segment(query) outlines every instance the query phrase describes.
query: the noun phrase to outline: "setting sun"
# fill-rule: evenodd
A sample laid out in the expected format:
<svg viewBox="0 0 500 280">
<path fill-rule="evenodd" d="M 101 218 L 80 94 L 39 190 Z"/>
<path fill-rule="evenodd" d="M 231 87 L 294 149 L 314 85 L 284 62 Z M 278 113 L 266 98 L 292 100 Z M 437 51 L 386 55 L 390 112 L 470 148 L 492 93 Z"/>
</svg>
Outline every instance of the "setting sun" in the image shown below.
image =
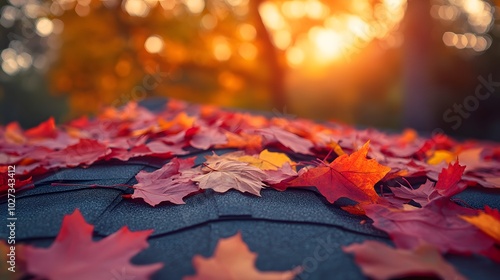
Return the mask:
<svg viewBox="0 0 500 280">
<path fill-rule="evenodd" d="M 295 67 L 306 63 L 310 68 L 325 66 L 338 61 L 350 61 L 351 55 L 362 50 L 366 45 L 375 39 L 394 41 L 394 38 L 389 36 L 398 26 L 403 17 L 406 4 L 405 0 L 387 0 L 370 8 L 369 1 L 354 1 L 338 11 L 333 9 L 326 4 L 316 0 L 304 1 L 293 0 L 284 1 L 279 4 L 269 1 L 264 2 L 259 9 L 265 25 L 269 29 L 274 43 L 277 48 L 286 51 L 286 60 L 290 66 Z M 305 31 L 302 23 L 306 23 L 309 28 Z M 293 26 L 303 26 L 294 30 Z"/>
</svg>

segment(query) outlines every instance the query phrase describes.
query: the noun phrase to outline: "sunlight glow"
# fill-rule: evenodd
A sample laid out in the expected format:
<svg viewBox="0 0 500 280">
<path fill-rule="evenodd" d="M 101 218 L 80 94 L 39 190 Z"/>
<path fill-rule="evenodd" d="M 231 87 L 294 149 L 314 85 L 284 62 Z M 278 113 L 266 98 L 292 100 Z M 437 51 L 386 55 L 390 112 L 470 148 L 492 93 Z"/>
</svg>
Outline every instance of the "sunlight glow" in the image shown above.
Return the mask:
<svg viewBox="0 0 500 280">
<path fill-rule="evenodd" d="M 257 47 L 254 44 L 250 43 L 244 43 L 239 47 L 238 52 L 241 57 L 247 60 L 253 60 L 257 57 L 258 51 Z"/>
<path fill-rule="evenodd" d="M 148 37 L 147 40 L 146 39 L 144 46 L 147 52 L 152 53 L 159 53 L 163 50 L 164 46 L 164 44 L 162 38 L 156 35 L 155 35 Z"/>
<path fill-rule="evenodd" d="M 306 2 L 305 6 L 306 12 L 308 17 L 312 19 L 319 19 L 324 18 L 328 15 L 329 11 L 329 8 L 320 2 L 316 0 L 311 0 Z"/>
<path fill-rule="evenodd" d="M 201 26 L 207 30 L 212 30 L 217 24 L 217 19 L 214 15 L 210 14 L 205 14 L 201 19 Z"/>
<path fill-rule="evenodd" d="M 305 58 L 305 57 L 304 53 L 302 49 L 297 47 L 291 47 L 293 48 L 289 48 L 286 53 L 286 57 L 288 64 L 292 67 L 296 67 L 302 64 Z"/>
<path fill-rule="evenodd" d="M 446 21 L 453 21 L 457 20 L 459 15 L 466 17 L 468 23 L 462 28 L 461 32 L 470 31 L 463 34 L 456 34 L 452 32 L 445 32 L 442 38 L 445 45 L 450 47 L 454 47 L 458 49 L 471 49 L 476 52 L 482 52 L 490 47 L 490 43 L 488 43 L 488 35 L 486 35 L 492 27 L 494 23 L 494 13 L 495 11 L 491 4 L 483 0 L 447 0 L 441 5 L 433 5 L 431 9 L 431 14 L 434 18 Z"/>
<path fill-rule="evenodd" d="M 251 41 L 255 39 L 256 37 L 256 30 L 254 26 L 250 24 L 241 24 L 238 29 L 239 34 L 242 39 L 247 41 Z"/>
<path fill-rule="evenodd" d="M 125 10 L 128 14 L 132 16 L 143 17 L 147 16 L 149 14 L 150 8 L 147 3 L 142 0 L 127 0 L 122 4 L 125 6 L 123 6 Z"/>
<path fill-rule="evenodd" d="M 286 23 L 280 12 L 278 8 L 274 3 L 270 2 L 265 2 L 259 6 L 259 12 L 261 15 L 265 25 L 272 29 L 277 30 L 285 28 Z"/>
<path fill-rule="evenodd" d="M 345 45 L 341 35 L 337 32 L 329 29 L 318 28 L 316 29 L 311 29 L 309 36 L 312 41 L 315 45 L 319 52 L 317 56 L 324 61 L 329 61 L 337 59 L 341 57 L 344 51 Z"/>
<path fill-rule="evenodd" d="M 45 37 L 51 34 L 53 30 L 54 26 L 51 20 L 45 17 L 38 19 L 36 23 L 36 30 L 37 34 L 41 36 L 41 37 Z"/>
<path fill-rule="evenodd" d="M 183 0 L 184 3 L 190 12 L 194 14 L 198 14 L 202 12 L 204 10 L 205 6 L 205 1 L 203 0 Z"/>
<path fill-rule="evenodd" d="M 81 5 L 80 3 L 76 5 L 75 10 L 76 14 L 80 16 L 80 17 L 84 17 L 88 15 L 89 15 L 90 11 L 90 7 L 87 5 Z"/>
<path fill-rule="evenodd" d="M 281 10 L 284 15 L 289 18 L 294 19 L 298 19 L 304 17 L 306 14 L 305 3 L 302 1 L 296 0 L 292 0 L 294 1 L 288 1 L 283 3 L 281 7 Z"/>
<path fill-rule="evenodd" d="M 229 44 L 225 38 L 220 36 L 214 39 L 213 46 L 213 54 L 215 58 L 219 61 L 227 61 L 232 56 L 232 52 Z"/>
<path fill-rule="evenodd" d="M 291 42 L 291 33 L 287 30 L 279 30 L 274 33 L 273 40 L 273 44 L 279 49 L 284 50 L 290 46 Z"/>
<path fill-rule="evenodd" d="M 306 63 L 311 66 L 323 66 L 340 59 L 345 60 L 350 59 L 350 55 L 359 52 L 376 38 L 385 41 L 384 47 L 390 47 L 399 46 L 402 41 L 391 35 L 392 31 L 396 30 L 405 13 L 406 5 L 406 0 L 383 0 L 371 7 L 368 1 L 352 1 L 348 2 L 349 7 L 348 11 L 337 13 L 330 12 L 331 7 L 329 3 L 316 0 L 286 0 L 277 5 L 271 1 L 266 1 L 258 8 L 266 27 L 270 30 L 274 45 L 279 49 L 284 50 L 288 64 L 293 67 Z M 307 18 L 320 21 L 315 25 L 295 33 L 295 26 Z M 305 38 L 299 39 L 306 34 Z"/>
<path fill-rule="evenodd" d="M 369 33 L 370 31 L 368 23 L 367 23 L 360 18 L 356 16 L 349 16 L 347 20 L 347 25 L 349 29 L 350 30 L 357 36 L 361 38 L 368 39 L 369 37 Z"/>
</svg>

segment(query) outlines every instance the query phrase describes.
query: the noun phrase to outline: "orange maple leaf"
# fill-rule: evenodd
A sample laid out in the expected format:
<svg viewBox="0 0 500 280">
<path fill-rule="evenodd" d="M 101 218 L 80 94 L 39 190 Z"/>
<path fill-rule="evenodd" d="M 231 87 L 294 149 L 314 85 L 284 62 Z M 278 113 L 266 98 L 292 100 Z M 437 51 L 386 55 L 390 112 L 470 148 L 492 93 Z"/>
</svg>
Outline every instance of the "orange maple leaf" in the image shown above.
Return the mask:
<svg viewBox="0 0 500 280">
<path fill-rule="evenodd" d="M 241 279 L 264 280 L 281 280 L 292 279 L 303 270 L 299 267 L 292 270 L 278 272 L 274 271 L 270 272 L 263 272 L 256 269 L 255 264 L 257 254 L 250 251 L 247 245 L 242 239 L 241 232 L 231 237 L 219 240 L 213 256 L 209 258 L 205 258 L 200 255 L 193 256 L 193 265 L 197 273 L 196 275 L 184 277 L 184 280 L 224 280 Z"/>
<path fill-rule="evenodd" d="M 300 174 L 300 176 L 290 182 L 288 186 L 294 187 L 305 186 L 315 186 L 323 196 L 332 204 L 341 197 L 346 197 L 358 202 L 363 202 L 376 201 L 379 197 L 373 186 L 386 175 L 390 171 L 390 167 L 379 164 L 376 160 L 366 158 L 369 148 L 369 140 L 357 151 L 349 155 L 345 154 L 338 157 L 331 163 L 327 165 L 312 168 Z"/>
</svg>

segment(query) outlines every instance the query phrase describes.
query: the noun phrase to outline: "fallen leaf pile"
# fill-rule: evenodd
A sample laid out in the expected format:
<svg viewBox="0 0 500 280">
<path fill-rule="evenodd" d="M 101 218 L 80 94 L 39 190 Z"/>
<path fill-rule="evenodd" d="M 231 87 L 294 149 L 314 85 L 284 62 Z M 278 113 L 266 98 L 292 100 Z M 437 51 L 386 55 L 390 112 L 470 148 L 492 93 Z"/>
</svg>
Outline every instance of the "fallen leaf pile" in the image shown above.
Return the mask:
<svg viewBox="0 0 500 280">
<path fill-rule="evenodd" d="M 136 160 L 161 160 L 166 164 L 152 172 L 141 171 L 136 176 L 137 183 L 131 186 L 133 193 L 123 197 L 143 201 L 153 207 L 163 203 L 184 204 L 184 197 L 207 191 L 223 193 L 232 189 L 258 197 L 266 187 L 280 191 L 300 188 L 315 191 L 332 207 L 340 207 L 353 215 L 363 215 L 373 221 L 372 226 L 388 233 L 396 248 L 372 240 L 344 247 L 344 251 L 353 254 L 364 275 L 377 279 L 412 276 L 437 276 L 446 279 L 466 279 L 442 258 L 442 254 L 481 255 L 500 262 L 500 213 L 484 204 L 484 209 L 473 209 L 452 198 L 468 188 L 500 189 L 500 145 L 471 141 L 459 142 L 444 135 L 435 135 L 428 139 L 418 136 L 415 131 L 407 130 L 399 135 L 388 135 L 372 129 L 361 130 L 335 123 L 317 123 L 303 119 L 267 118 L 246 113 L 230 112 L 207 106 L 191 105 L 172 100 L 163 111 L 154 113 L 132 102 L 120 109 L 108 108 L 93 119 L 84 117 L 58 127 L 52 119 L 25 131 L 16 122 L 0 127 L 0 194 L 7 194 L 7 165 L 16 165 L 16 191 L 35 187 L 34 182 L 49 172 L 65 168 L 84 167 L 97 163 Z M 73 275 L 84 275 L 82 279 L 100 279 L 98 267 L 127 267 L 146 278 L 160 268 L 160 264 L 141 266 L 130 265 L 129 259 L 145 247 L 149 231 L 132 233 L 125 228 L 102 240 L 95 242 L 91 240 L 92 226 L 87 225 L 78 211 L 64 219 L 60 232 L 53 245 L 47 249 L 25 246 L 26 271 L 34 276 L 55 279 L 76 279 Z M 220 241 L 212 258 L 193 257 L 196 274 L 185 279 L 237 279 L 240 274 L 253 275 L 255 279 L 292 279 L 301 269 L 282 272 L 259 272 L 254 265 L 256 254 L 249 251 L 241 235 Z M 91 254 L 96 246 L 109 252 L 89 265 L 96 267 L 91 275 L 79 274 L 82 267 L 75 265 L 77 254 Z M 194 159 L 185 156 L 204 150 L 215 151 L 197 166 Z M 227 150 L 222 155 L 216 152 L 222 149 Z M 116 245 L 116 240 L 127 240 Z"/>
</svg>

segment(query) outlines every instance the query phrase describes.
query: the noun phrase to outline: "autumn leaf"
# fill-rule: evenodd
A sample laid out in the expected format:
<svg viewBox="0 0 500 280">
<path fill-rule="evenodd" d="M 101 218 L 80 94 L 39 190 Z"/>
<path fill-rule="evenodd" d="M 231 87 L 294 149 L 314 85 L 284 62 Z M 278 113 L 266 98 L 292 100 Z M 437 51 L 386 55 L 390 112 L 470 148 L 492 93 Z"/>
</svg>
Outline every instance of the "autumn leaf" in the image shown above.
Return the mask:
<svg viewBox="0 0 500 280">
<path fill-rule="evenodd" d="M 184 280 L 234 280 L 241 279 L 264 280 L 282 280 L 293 279 L 302 270 L 299 268 L 281 272 L 263 272 L 258 270 L 255 266 L 255 262 L 257 258 L 257 254 L 250 251 L 248 247 L 242 239 L 241 232 L 231 237 L 219 240 L 212 257 L 206 258 L 200 255 L 193 256 L 193 265 L 196 271 L 196 275 L 184 277 Z"/>
<path fill-rule="evenodd" d="M 465 280 L 466 278 L 457 272 L 454 267 L 443 259 L 438 250 L 431 246 L 427 245 L 423 245 L 412 250 L 395 249 L 388 246 L 383 243 L 375 241 L 366 241 L 360 244 L 352 244 L 342 248 L 344 252 L 354 254 L 356 263 L 361 269 L 365 276 L 375 279 L 390 279 L 407 277 L 412 276 L 437 276 L 445 280 Z"/>
<path fill-rule="evenodd" d="M 204 189 L 212 189 L 217 192 L 223 193 L 231 189 L 235 189 L 241 192 L 248 192 L 255 195 L 260 196 L 260 190 L 266 185 L 262 182 L 266 179 L 266 174 L 258 168 L 253 166 L 248 163 L 222 157 L 216 157 L 216 159 L 211 159 L 207 161 L 202 169 L 206 173 L 195 177 L 191 180 L 199 183 L 199 188 Z"/>
<path fill-rule="evenodd" d="M 341 146 L 336 142 L 332 141 L 327 144 L 328 149 L 329 148 L 339 156 L 346 154 L 343 150 Z"/>
<path fill-rule="evenodd" d="M 471 224 L 472 224 L 496 240 L 496 242 L 500 244 L 500 213 L 498 209 L 491 209 L 490 207 L 486 206 L 484 211 L 480 211 L 477 216 L 459 216 L 463 219 Z"/>
<path fill-rule="evenodd" d="M 47 155 L 46 159 L 44 161 L 46 165 L 50 168 L 57 167 L 74 167 L 82 164 L 89 165 L 104 157 L 112 151 L 109 148 L 97 141 L 92 139 L 81 139 L 77 144 L 69 146 L 62 150 L 56 151 Z"/>
<path fill-rule="evenodd" d="M 449 197 L 462 191 L 466 186 L 459 184 L 463 174 L 466 167 L 460 165 L 458 161 L 454 164 L 449 164 L 448 168 L 443 168 L 441 172 L 438 177 L 438 180 L 435 186 L 436 191 L 441 195 Z"/>
<path fill-rule="evenodd" d="M 153 230 L 132 232 L 125 226 L 110 236 L 96 242 L 92 241 L 93 226 L 87 223 L 78 209 L 74 213 L 64 217 L 60 231 L 52 245 L 46 249 L 27 245 L 24 249 L 27 272 L 38 277 L 54 280 L 64 280 L 68 279 L 77 280 L 100 279 L 104 280 L 111 279 L 116 271 L 126 271 L 128 275 L 132 275 L 137 279 L 147 279 L 154 273 L 163 267 L 162 263 L 138 266 L 130 263 L 130 259 L 138 253 L 148 247 L 147 239 Z"/>
<path fill-rule="evenodd" d="M 213 146 L 218 145 L 226 144 L 228 140 L 225 134 L 220 131 L 217 127 L 212 127 L 198 126 L 190 128 L 186 132 L 186 136 L 189 140 L 191 146 L 198 149 L 205 150 Z"/>
<path fill-rule="evenodd" d="M 461 181 L 465 166 L 461 166 L 457 161 L 455 164 L 449 164 L 448 168 L 443 168 L 441 172 L 438 176 L 438 180 L 436 184 L 429 180 L 416 189 L 411 189 L 403 186 L 399 187 L 389 187 L 395 196 L 402 199 L 406 199 L 408 201 L 413 200 L 423 206 L 427 205 L 432 200 L 442 197 L 450 197 L 464 190 L 467 185 Z"/>
<path fill-rule="evenodd" d="M 279 127 L 271 126 L 265 129 L 257 129 L 255 132 L 258 134 L 263 136 L 267 141 L 267 143 L 277 142 L 297 153 L 306 154 L 311 154 L 310 148 L 314 146 L 310 140 L 303 138 L 295 134 L 285 130 Z"/>
<path fill-rule="evenodd" d="M 434 199 L 441 196 L 436 192 L 435 183 L 427 179 L 426 183 L 422 184 L 416 189 L 412 189 L 404 186 L 398 187 L 389 187 L 395 197 L 406 200 L 404 202 L 406 203 L 412 200 L 416 202 L 421 206 L 424 206 Z"/>
<path fill-rule="evenodd" d="M 493 240 L 474 226 L 468 223 L 459 217 L 464 215 L 469 216 L 477 214 L 476 210 L 465 208 L 460 206 L 449 200 L 449 198 L 443 197 L 432 201 L 423 208 L 401 209 L 397 209 L 377 204 L 363 205 L 367 216 L 374 221 L 373 225 L 380 230 L 387 232 L 398 248 L 409 249 L 414 249 L 424 243 L 433 245 L 442 253 L 452 252 L 466 254 L 475 253 L 479 253 L 488 249 L 494 244 Z"/>
<path fill-rule="evenodd" d="M 297 176 L 298 174 L 292 166 L 287 162 L 285 162 L 282 167 L 276 170 L 264 170 L 266 177 L 265 182 L 269 184 L 274 185 L 281 183 L 284 181 L 288 181 L 293 178 Z M 283 189 L 282 188 L 275 186 L 275 188 L 279 189 Z"/>
<path fill-rule="evenodd" d="M 500 177 L 494 177 L 492 178 L 485 178 L 486 182 L 487 182 L 492 185 L 492 186 L 496 188 L 500 188 Z"/>
<path fill-rule="evenodd" d="M 4 135 L 6 142 L 14 143 L 19 144 L 23 144 L 27 141 L 24 135 L 21 127 L 18 122 L 12 122 L 8 124 L 7 124 L 5 128 L 5 133 Z"/>
<path fill-rule="evenodd" d="M 376 201 L 379 195 L 375 192 L 374 185 L 384 177 L 391 169 L 380 164 L 373 159 L 367 159 L 366 157 L 369 147 L 369 141 L 362 146 L 362 148 L 350 155 L 343 155 L 338 157 L 331 163 L 327 165 L 312 168 L 302 173 L 299 172 L 299 177 L 289 182 L 288 186 L 293 187 L 314 186 L 331 204 L 341 197 L 346 197 L 358 202 L 367 201 Z"/>
<path fill-rule="evenodd" d="M 239 161 L 246 162 L 253 166 L 254 166 L 262 170 L 277 170 L 282 167 L 286 163 L 292 164 L 293 163 L 289 157 L 286 154 L 277 152 L 270 152 L 265 148 L 258 156 L 258 157 L 246 155 L 238 158 Z"/>
<path fill-rule="evenodd" d="M 33 138 L 54 138 L 56 137 L 58 132 L 56 127 L 54 118 L 50 117 L 47 121 L 41 123 L 37 126 L 27 130 L 24 133 L 26 137 Z"/>
<path fill-rule="evenodd" d="M 251 134 L 243 132 L 237 134 L 232 132 L 226 131 L 225 134 L 228 140 L 226 144 L 219 145 L 215 147 L 230 148 L 240 148 L 245 150 L 250 153 L 258 153 L 262 148 L 262 135 Z"/>
<path fill-rule="evenodd" d="M 153 207 L 162 202 L 167 201 L 177 204 L 184 204 L 183 198 L 188 195 L 193 193 L 199 190 L 198 186 L 190 179 L 202 172 L 200 170 L 190 168 L 194 165 L 194 156 L 193 158 L 183 159 L 175 158 L 158 170 L 149 173 L 144 171 L 139 172 L 135 177 L 138 182 L 137 184 L 133 186 L 134 192 L 131 197 L 134 198 L 141 198 Z"/>
<path fill-rule="evenodd" d="M 437 165 L 441 163 L 442 162 L 449 163 L 455 160 L 456 160 L 457 156 L 456 154 L 450 151 L 446 150 L 435 150 L 427 161 L 427 163 L 433 165 Z"/>
<path fill-rule="evenodd" d="M 456 160 L 460 161 L 465 167 L 465 171 L 469 172 L 477 169 L 486 168 L 495 168 L 496 165 L 485 160 L 481 155 L 483 151 L 482 147 L 469 148 L 465 149 L 458 147 L 457 151 L 453 152 L 446 150 L 438 150 L 434 151 L 431 157 L 427 161 L 429 164 L 436 165 L 440 164 L 442 162 L 450 163 Z"/>
<path fill-rule="evenodd" d="M 461 152 L 458 157 L 460 162 L 462 162 L 466 167 L 465 172 L 469 172 L 474 171 L 479 169 L 483 169 L 498 170 L 498 162 L 487 160 L 482 156 L 484 148 L 479 146 L 479 147 L 468 149 Z"/>
</svg>

